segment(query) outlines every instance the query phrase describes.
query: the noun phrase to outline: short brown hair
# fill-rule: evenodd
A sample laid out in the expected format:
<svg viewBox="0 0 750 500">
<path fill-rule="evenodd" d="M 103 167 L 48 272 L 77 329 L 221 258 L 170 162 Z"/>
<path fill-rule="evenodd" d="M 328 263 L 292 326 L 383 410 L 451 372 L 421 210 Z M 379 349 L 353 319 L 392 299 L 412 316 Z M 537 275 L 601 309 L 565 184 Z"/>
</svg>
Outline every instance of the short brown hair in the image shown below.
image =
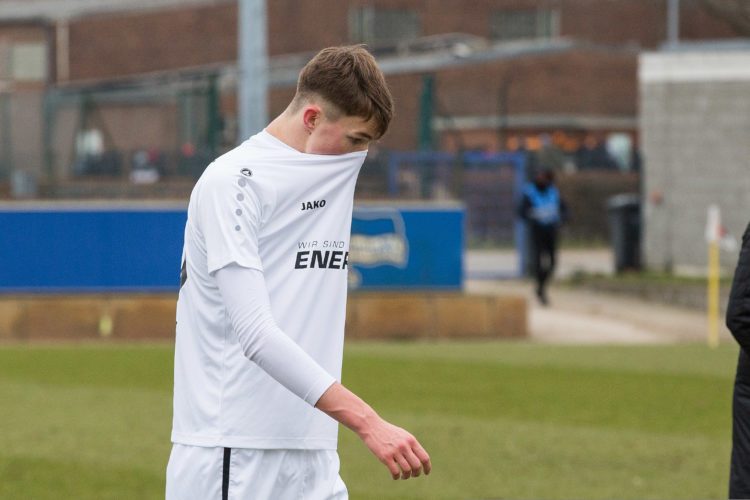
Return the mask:
<svg viewBox="0 0 750 500">
<path fill-rule="evenodd" d="M 393 101 L 384 76 L 378 67 L 373 56 L 361 45 L 330 47 L 322 50 L 303 68 L 299 76 L 295 101 L 299 102 L 310 97 L 311 94 L 317 94 L 346 115 L 362 117 L 366 120 L 375 119 L 377 138 L 381 137 L 386 131 L 393 116 Z M 330 116 L 331 120 L 337 120 L 338 116 Z"/>
</svg>

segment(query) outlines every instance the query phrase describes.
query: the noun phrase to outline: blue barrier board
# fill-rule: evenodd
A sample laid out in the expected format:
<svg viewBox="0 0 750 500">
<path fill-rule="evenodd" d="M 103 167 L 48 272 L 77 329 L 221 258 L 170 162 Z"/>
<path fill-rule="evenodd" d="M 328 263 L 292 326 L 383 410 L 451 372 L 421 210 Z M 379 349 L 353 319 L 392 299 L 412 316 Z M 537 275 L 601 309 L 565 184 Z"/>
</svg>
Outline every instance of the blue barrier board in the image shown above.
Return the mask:
<svg viewBox="0 0 750 500">
<path fill-rule="evenodd" d="M 460 207 L 419 206 L 407 207 L 374 206 L 370 207 L 356 206 L 353 215 L 350 249 L 351 268 L 349 274 L 350 289 L 458 289 L 462 288 L 464 241 L 464 210 Z"/>
<path fill-rule="evenodd" d="M 41 293 L 54 292 L 137 291 L 175 291 L 179 285 L 179 273 L 186 212 L 184 208 L 172 210 L 157 209 L 153 210 L 104 209 L 90 210 L 16 210 L 0 211 L 0 226 L 4 235 L 0 240 L 0 291 Z"/>
<path fill-rule="evenodd" d="M 60 207 L 43 209 L 23 208 L 0 208 L 0 262 L 0 293 L 57 293 L 178 291 L 180 263 L 187 214 L 185 207 L 133 208 L 98 206 L 88 208 Z M 464 216 L 462 208 L 420 207 L 356 206 L 354 212 L 350 250 L 349 284 L 351 289 L 458 289 L 462 287 L 463 231 Z"/>
</svg>

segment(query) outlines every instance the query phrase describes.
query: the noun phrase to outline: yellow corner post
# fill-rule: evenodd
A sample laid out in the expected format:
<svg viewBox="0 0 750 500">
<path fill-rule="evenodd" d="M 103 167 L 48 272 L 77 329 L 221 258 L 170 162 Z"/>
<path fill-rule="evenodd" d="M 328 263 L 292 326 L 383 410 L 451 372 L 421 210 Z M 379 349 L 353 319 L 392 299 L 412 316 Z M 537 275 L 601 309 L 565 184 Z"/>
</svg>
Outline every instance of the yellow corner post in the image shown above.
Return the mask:
<svg viewBox="0 0 750 500">
<path fill-rule="evenodd" d="M 714 240 L 709 242 L 708 253 L 708 279 L 707 302 L 708 330 L 708 345 L 713 348 L 717 347 L 719 343 L 719 279 L 720 275 L 719 258 L 719 246 L 718 241 Z"/>
<path fill-rule="evenodd" d="M 707 221 L 705 233 L 705 237 L 708 244 L 708 270 L 707 299 L 707 337 L 708 345 L 713 348 L 717 347 L 719 342 L 719 278 L 720 272 L 719 261 L 720 257 L 719 252 L 719 246 L 723 231 L 721 220 L 720 207 L 716 204 L 708 205 Z"/>
</svg>

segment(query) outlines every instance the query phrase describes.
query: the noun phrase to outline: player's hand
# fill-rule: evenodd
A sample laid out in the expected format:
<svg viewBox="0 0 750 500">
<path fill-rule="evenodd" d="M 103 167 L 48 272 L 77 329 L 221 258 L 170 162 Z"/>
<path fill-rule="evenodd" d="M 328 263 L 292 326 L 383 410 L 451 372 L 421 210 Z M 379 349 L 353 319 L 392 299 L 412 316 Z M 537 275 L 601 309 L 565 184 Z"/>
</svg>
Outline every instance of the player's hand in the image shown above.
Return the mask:
<svg viewBox="0 0 750 500">
<path fill-rule="evenodd" d="M 389 423 L 378 416 L 374 414 L 372 420 L 367 427 L 357 433 L 364 443 L 389 470 L 394 480 L 420 476 L 422 472 L 429 474 L 431 470 L 431 462 L 428 454 L 413 435 L 403 429 Z"/>
<path fill-rule="evenodd" d="M 389 469 L 394 480 L 399 478 L 406 479 L 419 476 L 423 472 L 428 475 L 431 470 L 431 462 L 428 454 L 415 438 L 408 432 L 383 420 L 373 409 L 358 397 L 336 381 L 324 393 L 316 403 L 316 407 L 355 432 L 376 457 Z"/>
</svg>

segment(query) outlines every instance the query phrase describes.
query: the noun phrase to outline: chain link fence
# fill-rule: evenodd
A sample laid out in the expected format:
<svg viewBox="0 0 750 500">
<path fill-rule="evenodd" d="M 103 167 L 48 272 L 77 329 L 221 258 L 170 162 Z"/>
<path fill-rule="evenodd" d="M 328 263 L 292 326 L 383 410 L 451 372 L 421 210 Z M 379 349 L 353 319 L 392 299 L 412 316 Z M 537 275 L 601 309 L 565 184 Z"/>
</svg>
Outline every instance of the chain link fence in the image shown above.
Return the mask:
<svg viewBox="0 0 750 500">
<path fill-rule="evenodd" d="M 395 200 L 425 200 L 437 201 L 458 200 L 463 203 L 466 211 L 466 234 L 469 245 L 513 246 L 520 234 L 519 223 L 516 219 L 516 208 L 525 178 L 525 156 L 517 153 L 495 153 L 473 152 L 458 153 L 426 152 L 399 152 L 379 153 L 369 159 L 361 172 L 357 195 L 361 197 L 384 198 Z"/>
<path fill-rule="evenodd" d="M 6 186 L 4 196 L 12 198 L 108 198 L 182 196 L 186 184 L 191 184 L 211 160 L 234 145 L 235 135 L 222 117 L 218 77 L 209 73 L 161 81 L 140 81 L 73 87 L 60 87 L 34 92 L 0 94 L 0 182 Z"/>
<path fill-rule="evenodd" d="M 235 115 L 234 89 L 222 84 L 220 75 L 203 73 L 93 85 L 0 93 L 0 199 L 173 199 L 186 200 L 197 177 L 214 158 L 235 146 L 237 134 Z M 460 201 L 466 209 L 466 241 L 470 247 L 517 247 L 521 232 L 515 214 L 528 157 L 521 153 L 447 152 L 401 152 L 384 150 L 373 144 L 357 184 L 356 199 L 401 202 L 407 200 Z M 557 183 L 570 208 L 571 220 L 563 229 L 564 241 L 603 242 L 609 239 L 605 202 L 613 194 L 639 191 L 639 173 L 593 170 L 558 174 Z"/>
</svg>

